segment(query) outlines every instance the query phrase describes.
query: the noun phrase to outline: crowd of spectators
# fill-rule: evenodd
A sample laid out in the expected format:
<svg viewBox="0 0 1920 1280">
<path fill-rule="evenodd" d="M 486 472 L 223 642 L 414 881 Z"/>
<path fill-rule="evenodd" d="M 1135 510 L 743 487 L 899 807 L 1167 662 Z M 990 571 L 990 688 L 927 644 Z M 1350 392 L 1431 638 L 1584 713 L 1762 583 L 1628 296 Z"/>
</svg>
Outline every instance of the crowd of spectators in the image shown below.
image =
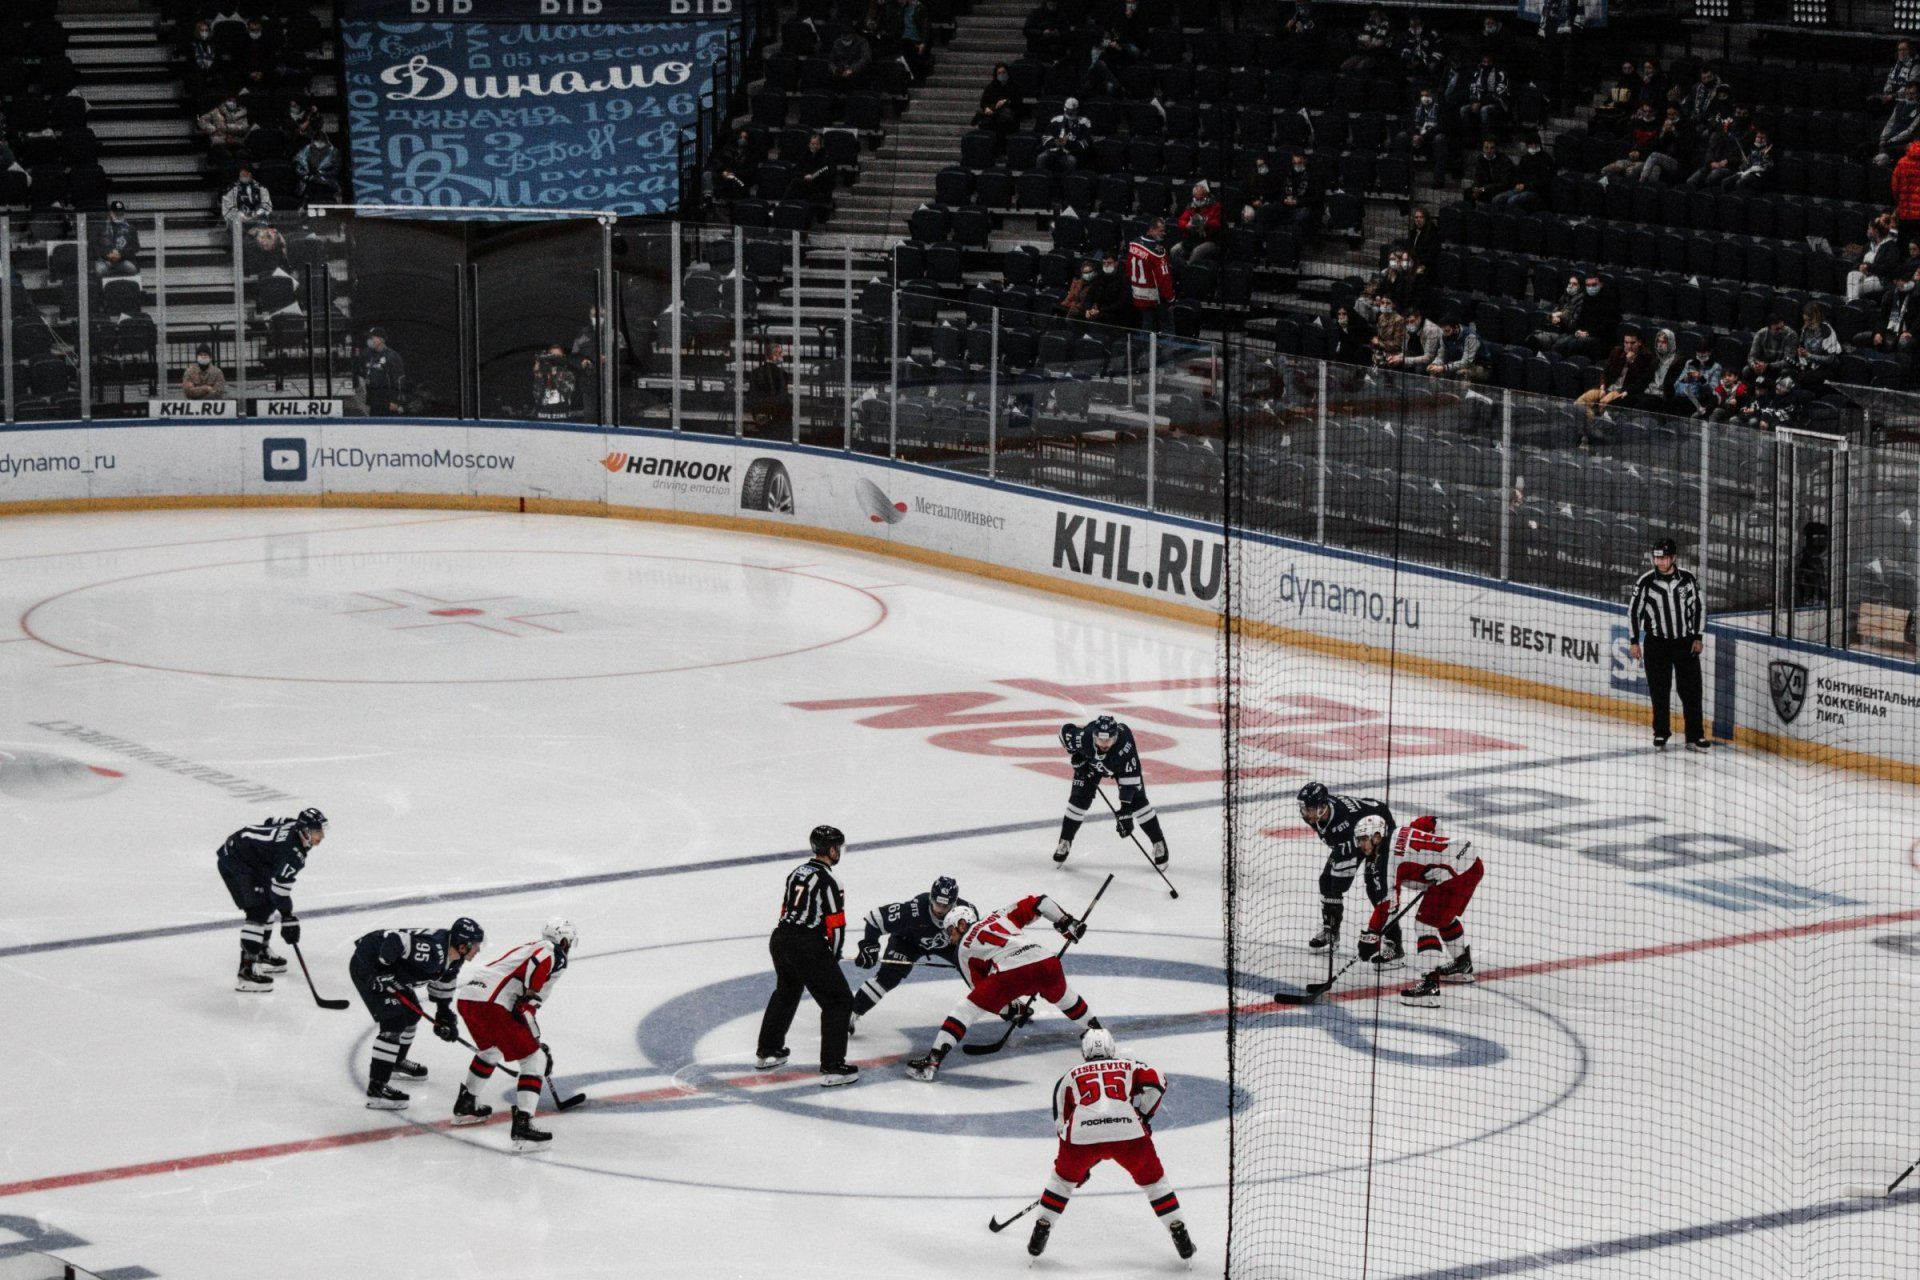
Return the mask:
<svg viewBox="0 0 1920 1280">
<path fill-rule="evenodd" d="M 74 211 L 103 212 L 111 185 L 99 161 L 101 145 L 89 122 L 90 111 L 77 68 L 67 52 L 69 35 L 56 16 L 54 0 L 11 0 L 0 8 L 0 208 L 26 209 L 31 213 L 23 228 L 29 239 L 45 241 L 67 237 Z"/>
<path fill-rule="evenodd" d="M 343 195 L 343 159 L 313 92 L 316 75 L 323 70 L 327 32 L 307 6 L 265 0 L 249 5 L 217 4 L 202 0 L 168 0 L 193 130 L 206 147 L 208 182 L 217 193 L 220 216 L 245 226 L 271 215 L 273 210 L 296 211 L 309 204 L 337 202 Z"/>
</svg>

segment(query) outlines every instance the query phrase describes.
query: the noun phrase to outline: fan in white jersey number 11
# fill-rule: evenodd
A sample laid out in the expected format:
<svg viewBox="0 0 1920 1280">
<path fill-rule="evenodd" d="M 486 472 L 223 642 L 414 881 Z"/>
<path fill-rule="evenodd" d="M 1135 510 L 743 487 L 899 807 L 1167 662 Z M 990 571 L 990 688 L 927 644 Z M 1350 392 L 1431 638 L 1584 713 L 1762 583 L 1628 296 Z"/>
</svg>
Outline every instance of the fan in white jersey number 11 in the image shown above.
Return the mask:
<svg viewBox="0 0 1920 1280">
<path fill-rule="evenodd" d="M 975 1056 L 982 1056 L 995 1053 L 1004 1048 L 1014 1031 L 1031 1020 L 1034 1000 L 1029 996 L 1016 1001 L 1008 1009 L 1006 1030 L 998 1040 L 984 1044 L 962 1043 L 963 1053 Z M 1114 878 L 1113 874 L 1109 873 L 1090 902 L 1088 907 L 1078 919 L 1084 924 Z M 1056 954 L 1056 958 L 1063 956 L 1076 939 L 1069 937 Z"/>
</svg>

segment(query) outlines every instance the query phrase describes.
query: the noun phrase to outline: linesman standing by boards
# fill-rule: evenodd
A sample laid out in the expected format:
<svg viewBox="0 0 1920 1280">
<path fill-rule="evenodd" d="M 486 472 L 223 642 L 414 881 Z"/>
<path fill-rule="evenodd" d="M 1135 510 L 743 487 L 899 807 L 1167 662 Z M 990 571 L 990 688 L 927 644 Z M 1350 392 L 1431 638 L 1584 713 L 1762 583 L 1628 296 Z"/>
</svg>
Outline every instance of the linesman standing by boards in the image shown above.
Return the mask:
<svg viewBox="0 0 1920 1280">
<path fill-rule="evenodd" d="M 858 1069 L 845 1061 L 854 998 L 839 963 L 844 943 L 846 922 L 843 891 L 831 871 L 841 858 L 846 838 L 838 828 L 822 824 L 809 833 L 812 856 L 788 875 L 779 920 L 768 942 L 777 980 L 759 1030 L 756 1065 L 764 1071 L 785 1065 L 791 1052 L 783 1043 L 797 1011 L 803 990 L 813 996 L 821 1011 L 820 1085 L 848 1085 L 858 1079 Z"/>
<path fill-rule="evenodd" d="M 1638 578 L 1629 613 L 1631 654 L 1645 666 L 1652 706 L 1652 723 L 1655 748 L 1664 750 L 1670 736 L 1670 690 L 1677 683 L 1683 712 L 1686 746 L 1701 752 L 1712 746 L 1705 734 L 1702 706 L 1701 654 L 1704 646 L 1704 601 L 1695 575 L 1676 565 L 1676 543 L 1669 538 L 1658 541 L 1651 551 L 1653 567 Z"/>
</svg>

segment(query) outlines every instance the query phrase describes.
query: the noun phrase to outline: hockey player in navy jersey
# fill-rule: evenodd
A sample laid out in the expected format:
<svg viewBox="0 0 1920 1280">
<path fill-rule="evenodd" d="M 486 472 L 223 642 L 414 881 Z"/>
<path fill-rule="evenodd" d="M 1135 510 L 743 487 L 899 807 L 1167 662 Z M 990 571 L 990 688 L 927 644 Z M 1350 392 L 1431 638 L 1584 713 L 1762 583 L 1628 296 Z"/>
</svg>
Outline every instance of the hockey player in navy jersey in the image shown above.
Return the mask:
<svg viewBox="0 0 1920 1280">
<path fill-rule="evenodd" d="M 349 966 L 350 978 L 380 1029 L 373 1043 L 366 1096 L 368 1109 L 397 1110 L 406 1108 L 410 1096 L 390 1086 L 395 1072 L 414 1079 L 426 1078 L 427 1067 L 407 1060 L 421 1014 L 416 987 L 424 982 L 435 1005 L 434 1032 L 445 1041 L 456 1040 L 460 1033 L 452 1001 L 461 964 L 475 954 L 485 935 L 476 921 L 462 916 L 446 929 L 394 929 L 373 931 L 358 938 Z"/>
<path fill-rule="evenodd" d="M 949 938 L 945 920 L 956 905 L 966 906 L 977 918 L 979 913 L 959 895 L 956 879 L 944 875 L 935 880 L 929 892 L 875 909 L 866 916 L 864 935 L 856 953 L 856 966 L 877 971 L 855 994 L 850 1030 L 923 960 L 942 960 L 957 971 L 959 967 L 957 945 Z M 883 933 L 887 936 L 883 953 L 880 940 Z"/>
<path fill-rule="evenodd" d="M 1330 850 L 1319 879 L 1322 927 L 1307 944 L 1315 951 L 1336 947 L 1344 915 L 1344 899 L 1356 875 L 1361 873 L 1369 901 L 1375 906 L 1387 900 L 1391 892 L 1387 879 L 1388 853 L 1396 823 L 1386 803 L 1373 798 L 1331 793 L 1323 783 L 1310 782 L 1299 789 L 1297 800 L 1301 817 Z M 1403 963 L 1404 950 L 1402 930 L 1397 922 L 1386 930 L 1384 944 L 1374 961 L 1379 968 L 1393 968 Z M 1356 840 L 1356 825 L 1366 817 L 1380 817 L 1385 827 L 1384 837 L 1373 854 L 1363 850 Z"/>
<path fill-rule="evenodd" d="M 1060 864 L 1068 858 L 1075 835 L 1085 820 L 1103 778 L 1115 778 L 1119 791 L 1117 830 L 1123 839 L 1130 837 L 1136 824 L 1151 840 L 1151 859 L 1158 868 L 1166 866 L 1170 857 L 1159 819 L 1145 792 L 1140 759 L 1130 727 L 1109 715 L 1101 715 L 1084 726 L 1064 724 L 1059 739 L 1069 756 L 1075 773 L 1053 860 Z"/>
<path fill-rule="evenodd" d="M 272 975 L 286 969 L 286 961 L 269 948 L 277 914 L 281 936 L 292 946 L 300 941 L 300 927 L 291 895 L 294 882 L 305 866 L 309 854 L 326 837 L 327 819 L 319 808 L 307 807 L 294 818 L 269 818 L 258 825 L 245 827 L 229 836 L 217 852 L 217 867 L 235 905 L 244 913 L 240 942 L 241 955 L 235 989 L 242 992 L 266 992 L 272 990 Z"/>
</svg>

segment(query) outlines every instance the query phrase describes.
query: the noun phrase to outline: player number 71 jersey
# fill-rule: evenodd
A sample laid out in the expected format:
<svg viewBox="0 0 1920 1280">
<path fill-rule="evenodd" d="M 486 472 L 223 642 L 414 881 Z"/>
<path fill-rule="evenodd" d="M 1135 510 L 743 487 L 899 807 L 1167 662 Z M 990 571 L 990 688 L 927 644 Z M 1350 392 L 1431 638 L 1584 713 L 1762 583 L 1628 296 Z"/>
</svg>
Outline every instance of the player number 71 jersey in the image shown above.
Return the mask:
<svg viewBox="0 0 1920 1280">
<path fill-rule="evenodd" d="M 1055 1085 L 1054 1112 L 1058 1136 L 1070 1145 L 1088 1145 L 1124 1141 L 1149 1135 L 1149 1122 L 1166 1090 L 1167 1082 L 1152 1066 L 1126 1058 L 1091 1061 L 1068 1071 Z"/>
</svg>

